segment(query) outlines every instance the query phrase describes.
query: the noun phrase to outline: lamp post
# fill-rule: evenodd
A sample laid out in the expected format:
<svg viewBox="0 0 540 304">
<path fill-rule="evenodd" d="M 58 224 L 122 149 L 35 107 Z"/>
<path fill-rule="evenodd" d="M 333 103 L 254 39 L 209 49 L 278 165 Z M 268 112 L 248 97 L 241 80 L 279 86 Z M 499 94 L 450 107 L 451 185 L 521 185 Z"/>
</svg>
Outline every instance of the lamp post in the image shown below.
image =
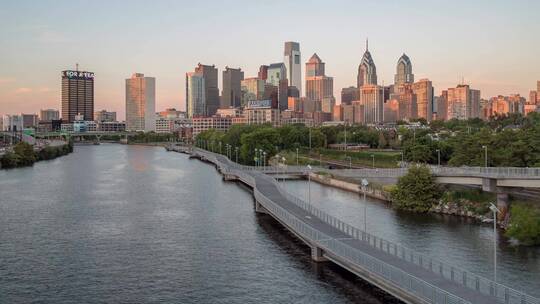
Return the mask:
<svg viewBox="0 0 540 304">
<path fill-rule="evenodd" d="M 484 154 L 485 165 L 486 169 L 488 166 L 488 156 L 487 147 L 488 146 L 484 145 L 481 147 L 484 149 L 485 155 Z"/>
<path fill-rule="evenodd" d="M 493 223 L 494 221 L 493 227 L 494 231 L 493 238 L 493 242 L 494 248 L 493 246 L 494 270 L 494 281 L 496 284 L 497 280 L 497 213 L 500 213 L 500 210 L 492 203 L 490 203 L 490 209 L 493 213 Z"/>
<path fill-rule="evenodd" d="M 286 167 L 286 158 L 284 157 L 282 157 L 283 171 L 283 175 L 282 180 L 283 178 L 283 183 L 285 183 L 285 177 L 286 171 L 285 173 Z"/>
<path fill-rule="evenodd" d="M 263 151 L 263 172 L 266 168 L 266 153 L 267 155 L 266 151 Z"/>
<path fill-rule="evenodd" d="M 371 154 L 372 162 L 372 169 L 376 168 L 375 167 L 375 155 L 373 154 Z"/>
<path fill-rule="evenodd" d="M 349 159 L 349 168 L 352 169 L 352 158 L 349 156 L 346 157 Z"/>
<path fill-rule="evenodd" d="M 441 164 L 440 151 L 440 149 L 435 150 L 437 151 L 438 157 L 438 165 L 440 168 Z"/>
<path fill-rule="evenodd" d="M 364 206 L 364 232 L 367 232 L 367 209 L 366 190 L 368 189 L 366 189 L 369 184 L 369 182 L 364 178 L 361 183 L 362 185 L 363 194 Z"/>
<path fill-rule="evenodd" d="M 346 153 L 347 150 L 347 137 L 346 122 L 344 125 L 344 149 Z"/>
<path fill-rule="evenodd" d="M 311 180 L 310 175 L 312 167 L 308 164 L 307 166 L 308 172 L 308 203 L 311 204 Z"/>
<path fill-rule="evenodd" d="M 258 150 L 259 149 L 255 148 L 255 167 L 258 167 Z"/>
<path fill-rule="evenodd" d="M 298 167 L 299 163 L 299 148 L 296 148 L 296 164 Z"/>
<path fill-rule="evenodd" d="M 235 147 L 236 157 L 236 163 L 238 163 L 238 147 Z"/>
</svg>

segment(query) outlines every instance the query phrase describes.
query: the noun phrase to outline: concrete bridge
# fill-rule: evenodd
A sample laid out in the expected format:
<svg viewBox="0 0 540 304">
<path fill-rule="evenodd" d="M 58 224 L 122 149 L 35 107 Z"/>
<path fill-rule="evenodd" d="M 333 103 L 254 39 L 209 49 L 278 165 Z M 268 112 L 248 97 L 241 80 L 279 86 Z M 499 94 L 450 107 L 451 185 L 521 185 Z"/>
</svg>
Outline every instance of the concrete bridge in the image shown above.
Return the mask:
<svg viewBox="0 0 540 304">
<path fill-rule="evenodd" d="M 275 219 L 311 248 L 311 258 L 317 262 L 331 261 L 348 270 L 406 303 L 423 304 L 429 303 L 444 304 L 484 304 L 491 303 L 528 304 L 540 304 L 540 299 L 534 298 L 511 288 L 416 252 L 400 245 L 392 243 L 354 227 L 318 209 L 285 191 L 274 178 L 253 167 L 238 165 L 222 155 L 195 148 L 192 149 L 192 156 L 213 164 L 223 175 L 225 180 L 237 180 L 252 188 L 255 201 L 255 211 L 268 214 Z M 277 172 L 276 168 L 263 169 L 268 172 Z M 294 168 L 288 168 L 292 174 Z"/>
</svg>

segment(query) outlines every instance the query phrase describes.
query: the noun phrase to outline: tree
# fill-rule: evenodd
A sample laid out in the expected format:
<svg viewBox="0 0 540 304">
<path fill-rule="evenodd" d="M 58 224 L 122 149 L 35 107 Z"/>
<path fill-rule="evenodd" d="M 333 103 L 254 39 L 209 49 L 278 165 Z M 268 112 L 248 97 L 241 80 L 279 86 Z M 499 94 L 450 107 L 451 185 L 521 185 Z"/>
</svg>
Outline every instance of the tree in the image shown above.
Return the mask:
<svg viewBox="0 0 540 304">
<path fill-rule="evenodd" d="M 410 167 L 407 174 L 399 178 L 396 188 L 391 193 L 392 204 L 396 209 L 420 212 L 428 212 L 432 206 L 436 204 L 441 196 L 441 191 L 435 182 L 435 178 L 431 173 L 428 167 L 421 165 L 415 165 Z"/>
<path fill-rule="evenodd" d="M 14 153 L 19 157 L 18 166 L 30 166 L 32 165 L 37 161 L 36 154 L 34 151 L 33 146 L 25 142 L 19 142 L 13 149 Z"/>
<path fill-rule="evenodd" d="M 533 206 L 517 204 L 513 204 L 511 208 L 511 214 L 510 223 L 506 235 L 514 238 L 526 245 L 536 245 L 540 244 L 540 211 Z"/>
</svg>

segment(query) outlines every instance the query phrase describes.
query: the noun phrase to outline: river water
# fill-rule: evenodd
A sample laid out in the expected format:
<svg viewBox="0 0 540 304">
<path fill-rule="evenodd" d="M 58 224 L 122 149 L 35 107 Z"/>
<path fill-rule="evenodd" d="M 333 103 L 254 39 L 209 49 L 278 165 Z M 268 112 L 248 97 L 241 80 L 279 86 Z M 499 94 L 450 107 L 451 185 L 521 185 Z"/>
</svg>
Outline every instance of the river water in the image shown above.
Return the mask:
<svg viewBox="0 0 540 304">
<path fill-rule="evenodd" d="M 213 167 L 174 152 L 166 152 L 163 148 L 104 144 L 99 146 L 77 146 L 74 153 L 54 160 L 36 163 L 34 167 L 0 171 L 0 303 L 326 303 L 397 303 L 394 299 L 330 263 L 318 264 L 311 262 L 308 249 L 268 216 L 254 213 L 252 193 L 236 183 L 224 182 Z M 409 244 L 424 252 L 441 256 L 480 273 L 490 274 L 490 227 L 467 223 L 454 219 L 397 214 L 380 203 L 368 202 L 369 229 L 389 239 Z M 537 249 L 517 250 L 500 243 L 501 278 L 537 294 L 540 270 L 539 253 Z M 313 202 L 359 227 L 363 205 L 356 195 L 312 184 Z M 287 182 L 287 187 L 299 194 L 306 193 L 306 182 Z"/>
</svg>

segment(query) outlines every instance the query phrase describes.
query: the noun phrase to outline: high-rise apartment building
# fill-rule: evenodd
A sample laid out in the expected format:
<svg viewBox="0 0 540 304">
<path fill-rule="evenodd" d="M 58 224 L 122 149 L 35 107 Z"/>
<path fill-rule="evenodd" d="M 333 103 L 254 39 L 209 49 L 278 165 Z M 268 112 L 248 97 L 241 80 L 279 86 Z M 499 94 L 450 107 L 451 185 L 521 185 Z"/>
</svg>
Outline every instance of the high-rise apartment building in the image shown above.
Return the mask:
<svg viewBox="0 0 540 304">
<path fill-rule="evenodd" d="M 398 120 L 404 120 L 409 121 L 409 120 L 418 118 L 418 112 L 417 97 L 413 89 L 413 84 L 409 83 L 404 83 L 397 87 L 398 112 Z"/>
<path fill-rule="evenodd" d="M 268 70 L 269 66 L 267 65 L 261 65 L 259 69 L 258 75 L 258 79 L 259 78 L 263 80 L 266 80 L 268 76 Z"/>
<path fill-rule="evenodd" d="M 289 86 L 295 86 L 298 90 L 301 97 L 302 95 L 301 57 L 300 46 L 298 42 L 285 42 L 284 53 L 284 62 L 286 67 L 287 77 L 289 81 Z"/>
<path fill-rule="evenodd" d="M 144 74 L 138 73 L 134 73 L 131 78 L 126 79 L 126 130 L 131 131 L 141 131 L 146 132 L 155 131 L 155 120 L 156 116 L 155 111 L 155 78 L 151 77 L 145 77 Z"/>
<path fill-rule="evenodd" d="M 480 107 L 480 91 L 470 89 L 469 85 L 462 84 L 457 86 L 456 88 L 449 88 L 447 91 L 447 118 L 448 120 L 456 118 L 457 119 L 467 119 L 472 118 L 479 117 Z"/>
<path fill-rule="evenodd" d="M 218 72 L 217 68 L 213 65 L 204 65 L 199 63 L 195 69 L 195 73 L 197 73 L 204 78 L 205 99 L 206 115 L 211 116 L 215 114 L 220 105 L 219 97 L 218 80 Z"/>
<path fill-rule="evenodd" d="M 417 118 L 425 118 L 429 123 L 432 119 L 433 113 L 433 89 L 432 82 L 427 79 L 422 79 L 417 82 L 412 84 L 412 90 L 416 96 Z M 478 117 L 478 113 L 476 113 L 475 117 Z"/>
<path fill-rule="evenodd" d="M 398 60 L 396 68 L 396 72 L 394 86 L 397 87 L 402 84 L 407 83 L 413 83 L 414 81 L 414 75 L 412 72 L 412 66 L 411 62 L 409 58 L 406 54 L 403 54 Z"/>
<path fill-rule="evenodd" d="M 205 79 L 201 73 L 193 72 L 187 72 L 186 75 L 186 116 L 189 118 L 204 116 L 208 116 L 207 113 L 205 90 Z"/>
<path fill-rule="evenodd" d="M 373 60 L 371 55 L 368 49 L 368 43 L 366 39 L 366 50 L 363 56 L 360 64 L 358 68 L 357 84 L 357 88 L 361 89 L 361 86 L 366 85 L 377 85 L 377 80 L 376 67 Z"/>
<path fill-rule="evenodd" d="M 324 63 L 315 53 L 306 64 L 306 98 L 309 100 L 320 102 L 322 106 L 322 112 L 331 113 L 335 104 L 335 99 L 333 95 L 333 78 L 325 75 L 324 67 Z"/>
<path fill-rule="evenodd" d="M 46 121 L 59 120 L 60 116 L 59 111 L 55 109 L 43 109 L 41 110 L 40 111 L 39 120 L 42 121 Z"/>
<path fill-rule="evenodd" d="M 537 91 L 530 91 L 529 96 L 529 104 L 536 104 L 538 99 L 538 95 Z"/>
<path fill-rule="evenodd" d="M 244 72 L 239 68 L 237 69 L 226 67 L 222 74 L 222 91 L 220 108 L 241 107 L 241 100 L 242 96 L 241 89 L 241 82 L 244 78 Z"/>
<path fill-rule="evenodd" d="M 66 122 L 71 123 L 75 121 L 75 115 L 82 114 L 85 120 L 93 120 L 94 108 L 94 73 L 86 71 L 80 71 L 76 70 L 68 70 L 62 71 L 62 119 Z"/>
</svg>

